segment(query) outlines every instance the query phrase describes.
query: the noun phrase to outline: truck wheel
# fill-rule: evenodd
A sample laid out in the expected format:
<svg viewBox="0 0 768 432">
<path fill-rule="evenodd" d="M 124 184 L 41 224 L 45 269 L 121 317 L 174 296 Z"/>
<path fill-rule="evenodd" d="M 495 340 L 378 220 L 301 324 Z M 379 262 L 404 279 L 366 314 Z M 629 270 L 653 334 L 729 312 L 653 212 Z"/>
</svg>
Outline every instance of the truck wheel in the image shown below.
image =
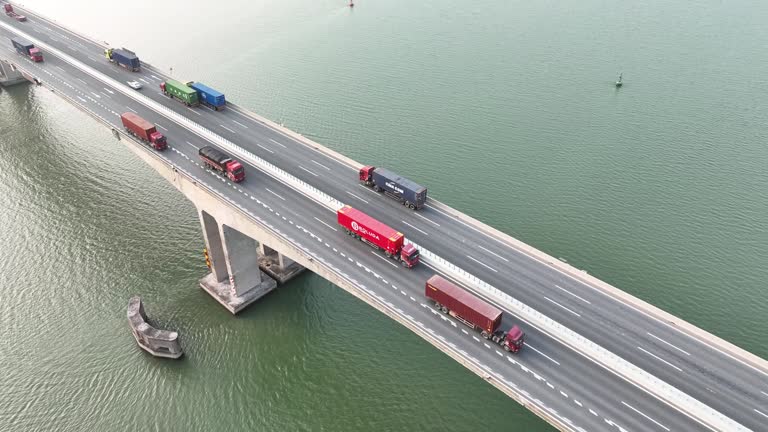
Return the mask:
<svg viewBox="0 0 768 432">
<path fill-rule="evenodd" d="M 506 344 L 504 344 L 503 347 L 504 351 L 509 352 L 510 350 L 509 346 Z"/>
<path fill-rule="evenodd" d="M 444 314 L 448 314 L 449 311 L 447 307 L 443 306 L 442 305 L 441 310 Z"/>
<path fill-rule="evenodd" d="M 489 338 L 489 334 L 486 331 L 482 331 L 481 333 L 481 337 L 485 338 L 483 339 L 487 339 Z"/>
<path fill-rule="evenodd" d="M 383 191 L 381 190 L 383 189 L 377 186 L 374 186 L 374 191 L 379 192 Z"/>
<path fill-rule="evenodd" d="M 441 305 L 437 302 L 435 302 L 435 308 L 439 310 L 441 309 Z"/>
</svg>

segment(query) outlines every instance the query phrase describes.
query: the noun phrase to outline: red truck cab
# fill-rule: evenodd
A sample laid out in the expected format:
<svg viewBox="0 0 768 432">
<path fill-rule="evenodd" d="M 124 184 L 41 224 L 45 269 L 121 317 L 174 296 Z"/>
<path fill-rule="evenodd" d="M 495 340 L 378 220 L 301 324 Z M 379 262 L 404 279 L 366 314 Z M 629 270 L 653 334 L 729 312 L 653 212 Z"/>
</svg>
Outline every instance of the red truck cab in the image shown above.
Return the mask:
<svg viewBox="0 0 768 432">
<path fill-rule="evenodd" d="M 500 330 L 496 331 L 491 338 L 495 342 L 499 344 L 506 351 L 516 353 L 520 351 L 524 343 L 524 332 L 515 324 L 507 333 Z"/>
<path fill-rule="evenodd" d="M 165 136 L 161 133 L 157 131 L 149 134 L 149 141 L 156 150 L 165 150 L 167 147 L 167 140 Z"/>
<path fill-rule="evenodd" d="M 400 254 L 400 259 L 408 268 L 412 268 L 418 264 L 420 260 L 420 255 L 418 249 L 414 247 L 410 242 L 402 247 Z"/>
<path fill-rule="evenodd" d="M 39 48 L 33 48 L 29 50 L 29 55 L 31 59 L 35 62 L 41 62 L 43 61 L 43 57 L 42 52 Z"/>
<path fill-rule="evenodd" d="M 363 183 L 367 185 L 373 184 L 372 183 L 372 173 L 375 168 L 374 166 L 365 166 L 359 170 L 359 180 Z"/>
<path fill-rule="evenodd" d="M 234 182 L 241 182 L 245 177 L 245 171 L 241 163 L 237 160 L 233 160 L 227 164 L 226 173 L 227 171 L 227 177 Z"/>
</svg>

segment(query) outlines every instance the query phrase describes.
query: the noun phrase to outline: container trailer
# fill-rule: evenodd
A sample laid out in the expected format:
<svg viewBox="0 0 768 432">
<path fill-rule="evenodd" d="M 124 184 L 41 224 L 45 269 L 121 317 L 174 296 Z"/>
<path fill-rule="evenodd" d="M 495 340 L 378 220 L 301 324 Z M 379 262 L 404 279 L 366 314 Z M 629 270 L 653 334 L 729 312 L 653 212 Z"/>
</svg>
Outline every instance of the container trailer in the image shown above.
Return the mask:
<svg viewBox="0 0 768 432">
<path fill-rule="evenodd" d="M 125 113 L 121 114 L 121 119 L 126 131 L 130 134 L 138 138 L 143 142 L 160 151 L 166 149 L 167 145 L 166 137 L 162 133 L 158 132 L 155 126 L 151 123 L 131 111 Z"/>
<path fill-rule="evenodd" d="M 105 50 L 105 56 L 109 61 L 134 72 L 140 71 L 141 63 L 138 57 L 135 53 L 124 48 L 119 49 L 109 48 Z"/>
<path fill-rule="evenodd" d="M 482 337 L 499 345 L 506 351 L 516 353 L 521 349 L 524 343 L 524 333 L 516 324 L 506 332 L 499 329 L 503 315 L 502 311 L 442 277 L 434 274 L 426 283 L 425 290 L 425 296 L 435 302 L 435 307 L 471 328 L 480 330 Z"/>
<path fill-rule="evenodd" d="M 199 82 L 188 82 L 187 86 L 197 91 L 199 102 L 217 111 L 225 109 L 226 104 L 225 95 Z"/>
<path fill-rule="evenodd" d="M 401 262 L 404 267 L 411 268 L 418 264 L 420 258 L 419 251 L 411 244 L 404 244 L 404 235 L 360 211 L 350 206 L 346 205 L 337 211 L 337 221 L 345 230 L 349 234 L 378 249 L 384 250 L 387 256 Z"/>
<path fill-rule="evenodd" d="M 361 183 L 372 188 L 378 192 L 382 191 L 387 195 L 399 201 L 404 205 L 415 210 L 421 209 L 426 204 L 427 198 L 427 188 L 424 187 L 389 170 L 384 168 L 379 168 L 372 166 L 365 166 L 359 170 L 359 179 Z"/>
<path fill-rule="evenodd" d="M 166 96 L 177 99 L 188 106 L 199 106 L 200 103 L 197 91 L 194 89 L 189 87 L 185 84 L 178 81 L 170 79 L 161 83 L 160 87 L 162 91 Z"/>
<path fill-rule="evenodd" d="M 35 62 L 43 62 L 43 57 L 42 52 L 37 48 L 30 42 L 20 37 L 12 37 L 11 41 L 14 48 L 19 54 L 26 56 Z"/>
</svg>

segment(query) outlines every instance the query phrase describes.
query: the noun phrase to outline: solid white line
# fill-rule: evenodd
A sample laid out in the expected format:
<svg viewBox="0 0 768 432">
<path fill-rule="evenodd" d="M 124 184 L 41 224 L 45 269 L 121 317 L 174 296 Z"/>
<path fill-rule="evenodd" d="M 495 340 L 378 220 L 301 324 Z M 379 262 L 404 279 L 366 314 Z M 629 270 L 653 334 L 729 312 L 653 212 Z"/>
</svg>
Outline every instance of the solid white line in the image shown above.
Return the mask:
<svg viewBox="0 0 768 432">
<path fill-rule="evenodd" d="M 126 106 L 126 108 L 135 113 L 136 113 L 138 112 L 134 109 L 130 107 Z"/>
<path fill-rule="evenodd" d="M 766 396 L 768 396 L 768 393 L 761 391 L 762 394 Z"/>
<path fill-rule="evenodd" d="M 287 147 L 279 142 L 274 140 L 275 139 L 268 139 L 274 143 L 279 145 L 284 148 L 288 148 Z"/>
<path fill-rule="evenodd" d="M 312 162 L 326 169 L 327 170 L 331 171 L 331 168 L 327 167 L 327 166 L 320 163 L 316 161 L 311 159 L 311 163 Z"/>
<path fill-rule="evenodd" d="M 238 125 L 246 129 L 247 129 L 249 128 L 245 125 L 235 120 L 233 120 L 231 121 Z"/>
<path fill-rule="evenodd" d="M 274 192 L 268 188 L 265 188 L 267 191 L 281 199 L 285 201 L 285 198 L 284 198 L 278 194 Z"/>
<path fill-rule="evenodd" d="M 560 390 L 561 395 L 565 397 L 566 398 L 568 398 L 568 396 L 565 392 L 561 391 Z"/>
<path fill-rule="evenodd" d="M 651 421 L 662 428 L 668 431 L 670 431 L 670 429 L 653 419 L 635 408 L 623 401 L 621 401 L 623 405 L 624 405 L 641 415 L 647 419 Z"/>
<path fill-rule="evenodd" d="M 168 129 L 161 125 L 157 123 L 155 123 L 156 126 L 166 131 L 168 131 Z"/>
<path fill-rule="evenodd" d="M 106 88 L 104 88 L 104 90 L 111 94 L 113 94 L 115 93 L 111 90 Z"/>
<path fill-rule="evenodd" d="M 384 257 L 380 255 L 374 251 L 370 251 L 372 254 L 380 259 L 384 260 L 386 262 L 390 265 L 397 268 L 397 265 L 396 265 L 389 260 L 389 259 Z"/>
<path fill-rule="evenodd" d="M 544 298 L 554 304 L 571 313 L 579 317 L 581 316 L 580 314 L 576 312 L 545 296 L 544 297 Z"/>
<path fill-rule="evenodd" d="M 146 83 L 146 84 L 150 84 L 150 82 L 142 78 L 137 78 L 140 80 Z"/>
<path fill-rule="evenodd" d="M 100 95 L 94 92 L 91 92 L 93 95 L 100 99 L 101 97 Z"/>
<path fill-rule="evenodd" d="M 270 153 L 274 153 L 274 151 L 263 146 L 259 144 L 257 144 L 257 146 L 269 152 Z"/>
<path fill-rule="evenodd" d="M 187 144 L 199 150 L 199 147 L 198 147 L 194 145 L 188 141 L 185 141 Z"/>
<path fill-rule="evenodd" d="M 676 369 L 682 373 L 682 369 L 667 361 L 648 351 L 638 346 L 637 348 L 644 352 L 660 361 L 661 361 L 670 366 Z"/>
<path fill-rule="evenodd" d="M 532 349 L 536 352 L 548 359 L 559 366 L 561 364 L 560 363 L 550 357 L 532 346 L 528 343 L 526 341 L 525 346 L 528 348 Z"/>
<path fill-rule="evenodd" d="M 509 260 L 489 250 L 482 246 L 478 245 L 478 248 L 482 249 L 491 254 L 507 262 L 509 262 Z"/>
<path fill-rule="evenodd" d="M 588 304 L 591 304 L 591 302 L 569 291 L 563 288 L 558 285 L 555 285 L 555 287 L 563 291 L 580 300 Z"/>
<path fill-rule="evenodd" d="M 424 234 L 425 235 L 429 235 L 426 232 L 412 225 L 405 221 L 402 221 L 403 223 L 416 230 Z"/>
<path fill-rule="evenodd" d="M 298 165 L 300 169 L 301 169 L 307 172 L 316 177 L 319 175 L 311 171 L 300 165 Z"/>
<path fill-rule="evenodd" d="M 755 412 L 759 414 L 768 418 L 768 414 L 763 413 L 756 409 L 753 409 Z"/>
<path fill-rule="evenodd" d="M 191 108 L 188 108 L 186 109 L 193 113 L 199 116 L 201 116 L 201 114 L 195 110 Z"/>
<path fill-rule="evenodd" d="M 85 103 L 87 103 L 87 101 L 81 97 L 80 96 L 76 96 L 76 97 Z"/>
<path fill-rule="evenodd" d="M 346 191 L 346 193 L 366 203 L 370 203 L 369 202 L 362 198 L 350 192 Z"/>
<path fill-rule="evenodd" d="M 595 416 L 599 416 L 598 415 L 594 410 L 590 409 L 589 408 L 589 412 Z"/>
<path fill-rule="evenodd" d="M 151 75 L 151 77 L 157 80 L 161 80 L 161 79 L 154 75 Z"/>
<path fill-rule="evenodd" d="M 497 273 L 499 271 L 489 266 L 474 258 L 468 255 L 466 255 L 467 257 L 481 265 Z"/>
<path fill-rule="evenodd" d="M 313 218 L 322 224 L 335 231 L 339 231 L 337 229 L 321 220 L 316 217 Z"/>
<path fill-rule="evenodd" d="M 441 225 L 417 213 L 415 213 L 416 216 L 421 218 L 439 227 Z"/>
<path fill-rule="evenodd" d="M 648 335 L 670 346 L 687 355 L 691 355 L 689 353 L 674 345 L 654 335 L 649 332 L 647 332 Z"/>
<path fill-rule="evenodd" d="M 223 125 L 220 125 L 222 128 L 232 133 L 236 133 L 235 131 Z"/>
</svg>

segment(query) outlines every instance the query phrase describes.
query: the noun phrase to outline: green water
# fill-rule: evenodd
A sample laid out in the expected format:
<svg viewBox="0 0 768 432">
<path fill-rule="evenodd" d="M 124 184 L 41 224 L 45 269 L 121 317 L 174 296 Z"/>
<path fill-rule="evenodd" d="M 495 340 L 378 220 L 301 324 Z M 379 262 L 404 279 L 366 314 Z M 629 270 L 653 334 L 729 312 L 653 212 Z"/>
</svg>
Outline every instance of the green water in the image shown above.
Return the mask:
<svg viewBox="0 0 768 432">
<path fill-rule="evenodd" d="M 212 3 L 134 1 L 122 10 L 138 24 L 129 28 L 115 25 L 113 5 L 79 1 L 29 0 L 28 5 L 92 36 L 136 50 L 143 58 L 183 79 L 206 81 L 240 103 L 357 160 L 392 167 L 429 186 L 431 195 L 761 356 L 767 358 L 768 166 L 768 65 L 764 53 L 768 5 L 758 1 L 727 2 L 698 0 L 673 4 L 659 0 L 621 4 L 598 0 L 571 2 L 358 1 L 353 11 L 342 1 L 219 1 L 209 28 L 191 31 L 188 23 L 200 20 Z M 479 428 L 526 431 L 551 430 L 543 422 L 398 325 L 318 277 L 306 274 L 234 319 L 195 285 L 204 268 L 199 224 L 193 206 L 94 122 L 44 89 L 18 87 L 0 94 L 0 296 L 0 430 L 266 430 L 473 430 Z M 188 355 L 183 362 L 156 361 L 139 352 L 125 326 L 126 299 L 139 292 L 145 298 L 149 314 L 168 327 L 181 329 Z M 624 71 L 625 86 L 617 91 L 611 83 Z"/>
</svg>

